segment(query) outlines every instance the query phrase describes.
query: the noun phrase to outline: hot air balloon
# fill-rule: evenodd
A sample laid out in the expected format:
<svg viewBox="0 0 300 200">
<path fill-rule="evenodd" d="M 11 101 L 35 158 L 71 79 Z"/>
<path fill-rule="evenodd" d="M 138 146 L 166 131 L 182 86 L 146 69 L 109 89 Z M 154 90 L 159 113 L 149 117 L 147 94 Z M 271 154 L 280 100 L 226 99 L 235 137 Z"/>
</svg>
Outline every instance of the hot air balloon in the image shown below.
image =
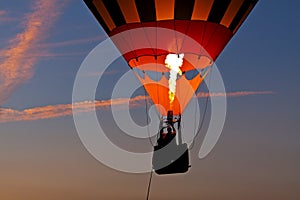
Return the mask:
<svg viewBox="0 0 300 200">
<path fill-rule="evenodd" d="M 258 0 L 83 0 L 87 6 L 105 31 L 110 37 L 133 30 L 139 29 L 139 35 L 135 36 L 131 34 L 123 35 L 122 39 L 112 40 L 120 51 L 127 48 L 132 50 L 124 52 L 123 56 L 151 98 L 162 118 L 157 144 L 154 148 L 153 161 L 153 167 L 158 174 L 182 173 L 188 171 L 189 165 L 188 149 L 187 144 L 182 144 L 180 127 L 181 115 L 199 86 L 210 70 L 208 70 L 227 44 L 237 31 L 256 4 Z M 179 144 L 172 144 L 175 134 L 179 139 Z M 192 71 L 197 73 L 192 78 L 188 78 L 187 74 Z M 164 152 L 156 153 L 166 146 L 172 146 Z M 147 43 L 144 48 L 140 47 L 140 43 Z M 152 78 L 155 72 L 157 78 Z M 165 163 L 162 168 L 159 163 Z M 193 45 L 193 42 L 200 45 Z M 169 152 L 178 152 L 173 154 Z"/>
</svg>

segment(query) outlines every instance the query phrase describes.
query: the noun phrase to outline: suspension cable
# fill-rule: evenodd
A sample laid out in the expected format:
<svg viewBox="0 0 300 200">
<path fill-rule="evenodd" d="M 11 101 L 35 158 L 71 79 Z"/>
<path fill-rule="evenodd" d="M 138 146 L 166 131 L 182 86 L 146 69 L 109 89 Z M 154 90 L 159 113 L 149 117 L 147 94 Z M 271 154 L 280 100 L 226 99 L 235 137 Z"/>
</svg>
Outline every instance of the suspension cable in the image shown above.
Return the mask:
<svg viewBox="0 0 300 200">
<path fill-rule="evenodd" d="M 148 186 L 147 191 L 146 200 L 149 200 L 150 195 L 151 181 L 152 183 L 153 170 L 151 170 L 150 175 Z"/>
<path fill-rule="evenodd" d="M 154 147 L 154 143 L 152 142 L 149 128 L 149 118 L 148 107 L 147 96 L 145 87 L 143 87 L 144 89 L 145 94 L 144 97 L 145 102 L 146 106 L 145 105 L 146 116 L 146 120 L 147 126 L 146 124 L 147 128 L 148 138 L 152 147 Z"/>
</svg>

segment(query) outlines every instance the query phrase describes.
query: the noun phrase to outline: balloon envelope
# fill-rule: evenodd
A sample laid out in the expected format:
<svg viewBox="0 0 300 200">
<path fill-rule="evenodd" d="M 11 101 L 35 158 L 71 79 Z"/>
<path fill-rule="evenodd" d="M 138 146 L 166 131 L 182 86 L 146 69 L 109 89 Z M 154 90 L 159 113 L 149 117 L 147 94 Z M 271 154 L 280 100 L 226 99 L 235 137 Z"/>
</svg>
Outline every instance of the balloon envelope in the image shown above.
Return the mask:
<svg viewBox="0 0 300 200">
<path fill-rule="evenodd" d="M 257 0 L 84 0 L 86 4 L 108 35 L 111 37 L 120 33 L 128 33 L 123 35 L 121 39 L 113 40 L 118 49 L 122 52 L 126 49 L 130 48 L 132 50 L 124 52 L 123 56 L 131 68 L 135 71 L 138 78 L 155 104 L 160 105 L 156 107 L 162 115 L 166 116 L 168 110 L 172 110 L 175 115 L 181 114 L 208 72 L 204 70 L 214 62 L 229 41 L 239 28 L 251 11 L 257 2 Z M 175 86 L 176 90 L 174 101 L 170 101 L 170 74 L 171 70 L 166 67 L 166 57 L 170 54 L 184 54 L 183 63 L 180 68 L 182 75 L 176 74 Z M 194 74 L 191 78 L 186 75 L 192 73 Z"/>
</svg>

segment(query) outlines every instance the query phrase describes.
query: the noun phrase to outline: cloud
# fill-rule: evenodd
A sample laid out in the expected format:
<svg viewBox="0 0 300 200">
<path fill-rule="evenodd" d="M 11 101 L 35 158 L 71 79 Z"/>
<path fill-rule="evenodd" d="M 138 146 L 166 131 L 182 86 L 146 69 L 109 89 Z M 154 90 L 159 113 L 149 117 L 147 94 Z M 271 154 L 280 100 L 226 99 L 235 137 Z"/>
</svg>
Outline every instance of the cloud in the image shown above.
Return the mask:
<svg viewBox="0 0 300 200">
<path fill-rule="evenodd" d="M 56 105 L 51 105 L 40 107 L 36 107 L 23 110 L 16 110 L 8 108 L 0 108 L 0 122 L 3 123 L 9 122 L 28 121 L 32 121 L 46 119 L 50 119 L 68 116 L 72 116 L 72 104 L 60 104 Z M 120 98 L 111 100 L 107 100 L 97 101 L 99 100 L 91 101 L 86 101 L 82 102 L 74 103 L 73 107 L 74 107 L 77 113 L 76 114 L 84 113 L 93 111 L 95 108 L 96 110 L 103 109 L 109 109 L 112 104 L 116 106 L 120 109 L 124 109 L 127 108 L 126 104 L 129 100 L 130 102 L 129 104 L 131 108 L 134 108 L 144 106 L 145 102 L 145 96 L 137 96 L 131 99 L 125 98 Z M 275 94 L 270 91 L 240 91 L 241 92 L 218 93 L 212 93 L 211 96 L 214 97 L 226 96 L 229 97 L 237 97 L 255 95 L 264 95 Z M 204 98 L 208 96 L 208 93 L 199 93 L 197 98 Z"/>
<path fill-rule="evenodd" d="M 86 74 L 87 77 L 92 77 L 104 75 L 113 75 L 126 72 L 125 70 L 108 70 L 102 73 L 98 72 L 91 72 Z"/>
<path fill-rule="evenodd" d="M 264 95 L 275 94 L 274 92 L 270 91 L 240 91 L 236 92 L 220 93 L 199 93 L 198 92 L 197 97 L 202 98 L 209 96 L 214 97 L 225 97 L 223 96 L 230 97 L 239 97 L 243 96 L 258 95 Z"/>
<path fill-rule="evenodd" d="M 85 44 L 93 42 L 99 42 L 103 40 L 105 36 L 95 36 L 97 37 L 92 37 L 88 38 L 73 40 L 58 42 L 49 43 L 41 44 L 36 44 L 34 47 L 35 51 L 28 52 L 25 56 L 24 54 L 24 59 L 34 59 L 32 58 L 38 59 L 42 59 L 53 58 L 53 57 L 57 58 L 74 57 L 87 55 L 90 52 L 86 51 L 77 52 L 59 53 L 52 53 L 44 51 L 40 51 L 41 49 L 45 49 L 61 47 L 68 46 Z M 0 60 L 6 58 L 6 57 L 3 52 L 5 51 L 1 51 L 0 50 L 0 54 L 2 52 L 0 55 Z M 114 72 L 113 74 L 117 73 L 118 72 Z"/>
<path fill-rule="evenodd" d="M 106 36 L 95 36 L 97 37 L 93 37 L 80 39 L 65 41 L 49 43 L 44 44 L 40 44 L 39 47 L 47 48 L 54 47 L 58 47 L 69 46 L 73 45 L 84 44 L 94 42 L 99 42 L 105 39 Z"/>
<path fill-rule="evenodd" d="M 16 16 L 15 18 L 11 17 L 8 16 L 8 11 L 4 10 L 0 10 L 0 22 L 10 22 L 15 21 L 17 20 Z"/>
<path fill-rule="evenodd" d="M 1 17 L 7 14 L 7 11 L 5 10 L 0 10 L 0 17 Z"/>
<path fill-rule="evenodd" d="M 19 85 L 25 82 L 33 76 L 34 67 L 38 60 L 37 57 L 29 56 L 35 51 L 38 44 L 40 42 L 46 37 L 47 33 L 55 20 L 59 14 L 59 7 L 60 3 L 55 0 L 37 0 L 33 7 L 33 12 L 26 16 L 23 24 L 24 28 L 24 31 L 20 33 L 14 38 L 9 41 L 9 46 L 5 49 L 0 51 L 3 56 L 3 60 L 0 65 L 0 105 L 4 102 Z M 6 15 L 5 11 L 1 11 L 2 15 Z"/>
<path fill-rule="evenodd" d="M 23 110 L 15 110 L 8 108 L 0 108 L 0 122 L 4 123 L 5 122 L 28 121 L 32 121 L 36 120 L 56 118 L 66 116 L 72 116 L 72 104 L 59 104 L 57 105 L 51 105 L 40 107 L 36 107 Z M 125 108 L 126 102 L 130 101 L 130 106 L 134 107 L 138 107 L 142 105 L 142 101 L 146 98 L 143 96 L 138 96 L 131 99 L 123 98 L 116 99 L 112 100 L 92 101 L 87 101 L 75 103 L 73 106 L 78 113 L 84 113 L 93 111 L 95 107 L 95 109 L 108 109 L 112 105 L 119 106 L 120 109 Z"/>
<path fill-rule="evenodd" d="M 35 52 L 37 53 L 28 54 L 26 58 L 30 59 L 31 58 L 40 58 L 38 59 L 45 58 L 49 58 L 56 57 L 54 58 L 63 57 L 68 57 L 79 56 L 86 55 L 89 53 L 87 52 L 78 52 L 62 53 L 56 53 L 40 52 Z"/>
</svg>

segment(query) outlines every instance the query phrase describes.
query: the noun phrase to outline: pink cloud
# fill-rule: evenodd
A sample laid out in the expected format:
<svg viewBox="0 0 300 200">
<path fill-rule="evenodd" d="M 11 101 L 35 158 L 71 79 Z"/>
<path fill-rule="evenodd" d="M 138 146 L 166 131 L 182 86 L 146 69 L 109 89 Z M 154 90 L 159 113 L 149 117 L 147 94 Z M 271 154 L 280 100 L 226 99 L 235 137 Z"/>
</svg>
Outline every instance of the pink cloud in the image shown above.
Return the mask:
<svg viewBox="0 0 300 200">
<path fill-rule="evenodd" d="M 8 108 L 0 108 L 0 122 L 3 123 L 9 122 L 28 121 L 57 118 L 59 117 L 72 116 L 72 104 L 59 104 L 57 105 L 49 105 L 47 106 L 30 108 L 22 110 L 16 110 Z M 112 104 L 119 107 L 119 109 L 124 109 L 128 101 L 130 101 L 129 105 L 133 108 L 140 107 L 145 105 L 145 96 L 137 96 L 131 99 L 123 98 L 116 99 L 97 101 L 99 100 L 91 101 L 87 101 L 75 103 L 73 106 L 78 114 L 83 113 L 94 111 L 94 107 L 96 110 L 103 109 L 109 109 Z M 238 97 L 254 95 L 267 95 L 274 94 L 274 92 L 268 91 L 240 91 L 241 92 L 218 93 L 212 93 L 211 96 L 214 97 L 226 96 L 229 97 Z M 197 98 L 204 98 L 208 96 L 208 93 L 199 93 Z"/>
<path fill-rule="evenodd" d="M 0 22 L 10 22 L 18 20 L 16 19 L 18 18 L 9 17 L 8 15 L 8 11 L 4 10 L 0 10 Z"/>
<path fill-rule="evenodd" d="M 0 122 L 5 122 L 28 121 L 32 121 L 36 120 L 56 118 L 66 116 L 72 116 L 72 108 L 73 106 L 78 113 L 82 113 L 91 112 L 94 108 L 99 109 L 108 109 L 111 105 L 115 105 L 122 109 L 128 100 L 134 104 L 131 104 L 135 107 L 141 106 L 143 104 L 140 104 L 145 97 L 143 96 L 138 96 L 132 99 L 122 98 L 112 100 L 92 101 L 88 101 L 80 102 L 72 104 L 67 104 L 49 105 L 47 106 L 30 108 L 22 110 L 15 110 L 8 108 L 0 108 Z"/>
<path fill-rule="evenodd" d="M 7 14 L 7 11 L 5 10 L 0 10 L 0 17 L 1 17 Z"/>
<path fill-rule="evenodd" d="M 24 26 L 24 31 L 20 33 L 14 38 L 10 40 L 9 45 L 5 50 L 1 50 L 2 60 L 4 60 L 0 65 L 0 106 L 18 86 L 25 82 L 33 76 L 34 67 L 37 62 L 38 61 L 36 57 L 30 57 L 30 55 L 35 49 L 39 42 L 41 42 L 46 36 L 55 19 L 57 18 L 59 14 L 58 10 L 60 3 L 55 0 L 40 0 L 35 3 L 33 9 L 34 11 L 26 16 L 23 24 Z M 6 11 L 1 11 L 2 15 L 6 15 Z"/>
</svg>

